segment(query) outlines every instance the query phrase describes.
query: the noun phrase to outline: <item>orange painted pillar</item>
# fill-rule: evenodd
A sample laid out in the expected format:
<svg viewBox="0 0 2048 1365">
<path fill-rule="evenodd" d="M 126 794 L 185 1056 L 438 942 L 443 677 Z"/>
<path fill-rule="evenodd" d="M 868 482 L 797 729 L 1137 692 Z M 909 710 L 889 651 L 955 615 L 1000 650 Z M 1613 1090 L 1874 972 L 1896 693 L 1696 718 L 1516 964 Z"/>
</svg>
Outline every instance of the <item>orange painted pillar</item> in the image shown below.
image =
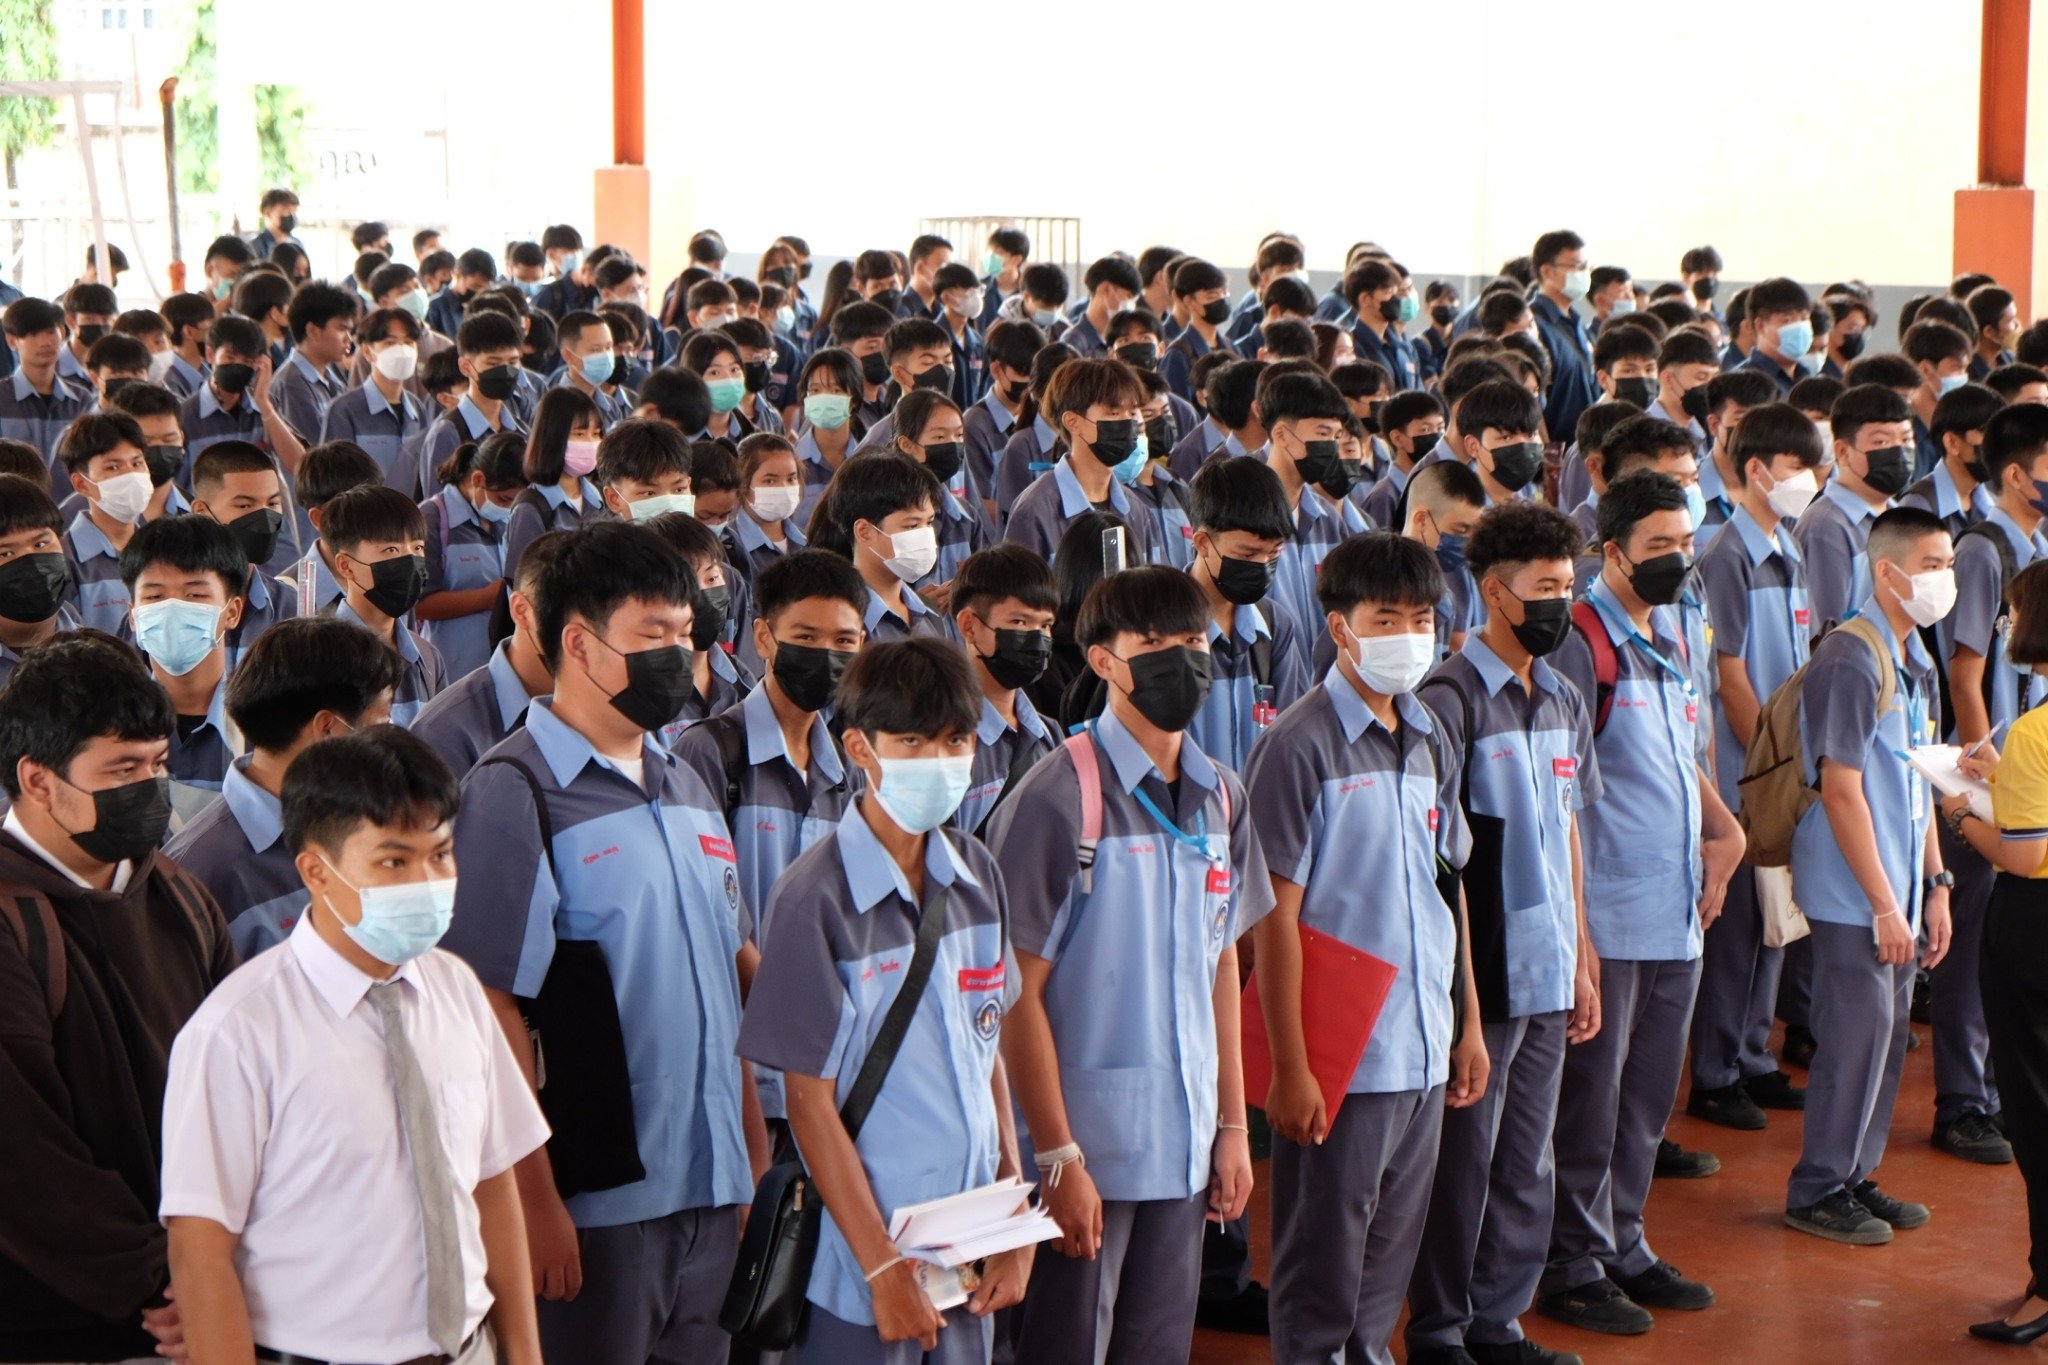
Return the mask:
<svg viewBox="0 0 2048 1365">
<path fill-rule="evenodd" d="M 1955 272 L 1980 271 L 1992 274 L 2034 313 L 2034 193 L 2025 186 L 2025 152 L 2028 94 L 2029 0 L 1983 0 L 1977 184 L 1956 192 L 1953 267 Z"/>
<path fill-rule="evenodd" d="M 649 262 L 651 243 L 651 180 L 645 164 L 645 69 L 644 0 L 612 0 L 613 74 L 613 164 L 595 172 L 593 220 L 596 240 L 621 246 L 640 262 Z"/>
</svg>

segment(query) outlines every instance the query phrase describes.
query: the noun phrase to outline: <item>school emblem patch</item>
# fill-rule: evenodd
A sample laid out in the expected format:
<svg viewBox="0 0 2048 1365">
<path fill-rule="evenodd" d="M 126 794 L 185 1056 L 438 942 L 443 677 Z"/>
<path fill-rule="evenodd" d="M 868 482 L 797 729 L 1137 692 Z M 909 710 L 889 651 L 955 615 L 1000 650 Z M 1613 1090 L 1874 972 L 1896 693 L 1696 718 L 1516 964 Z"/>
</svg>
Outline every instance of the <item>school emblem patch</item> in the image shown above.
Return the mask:
<svg viewBox="0 0 2048 1365">
<path fill-rule="evenodd" d="M 723 880 L 725 892 L 734 915 L 738 916 L 740 909 L 740 889 L 735 866 L 729 865 L 724 869 Z"/>
<path fill-rule="evenodd" d="M 1210 934 L 1212 945 L 1221 943 L 1227 934 L 1230 912 L 1227 904 L 1217 910 L 1213 918 Z"/>
<path fill-rule="evenodd" d="M 1001 1007 L 996 1000 L 990 999 L 982 1004 L 975 1014 L 975 1023 L 976 1031 L 983 1040 L 994 1040 L 998 1031 L 1002 1015 Z"/>
</svg>

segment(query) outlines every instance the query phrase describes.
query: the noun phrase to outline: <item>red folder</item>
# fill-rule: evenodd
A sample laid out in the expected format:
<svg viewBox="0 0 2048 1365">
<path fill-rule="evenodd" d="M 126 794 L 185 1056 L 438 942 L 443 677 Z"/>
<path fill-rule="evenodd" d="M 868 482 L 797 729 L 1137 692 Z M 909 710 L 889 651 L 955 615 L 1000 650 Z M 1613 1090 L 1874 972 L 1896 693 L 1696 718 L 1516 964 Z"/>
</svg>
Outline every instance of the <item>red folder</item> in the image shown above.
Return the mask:
<svg viewBox="0 0 2048 1365">
<path fill-rule="evenodd" d="M 1394 965 L 1305 925 L 1299 927 L 1302 952 L 1301 1002 L 1304 1037 L 1310 1069 L 1322 1091 L 1331 1128 L 1399 969 Z M 1246 1100 L 1263 1109 L 1272 1081 L 1271 1051 L 1258 992 L 1257 967 L 1245 987 L 1241 1003 L 1241 1040 Z"/>
</svg>

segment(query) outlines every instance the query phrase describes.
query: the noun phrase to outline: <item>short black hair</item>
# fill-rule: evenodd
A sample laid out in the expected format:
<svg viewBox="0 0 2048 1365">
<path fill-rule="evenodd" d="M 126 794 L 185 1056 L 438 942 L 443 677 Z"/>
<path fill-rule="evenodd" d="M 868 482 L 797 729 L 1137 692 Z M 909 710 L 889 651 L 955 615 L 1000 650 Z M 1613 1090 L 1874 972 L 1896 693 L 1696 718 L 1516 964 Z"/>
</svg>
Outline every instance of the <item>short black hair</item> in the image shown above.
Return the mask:
<svg viewBox="0 0 2048 1365">
<path fill-rule="evenodd" d="M 320 538 L 332 551 L 350 551 L 366 543 L 423 539 L 426 525 L 419 507 L 407 494 L 379 483 L 351 488 L 330 498 L 322 508 Z"/>
<path fill-rule="evenodd" d="M 1220 268 L 1205 260 L 1197 258 L 1181 259 L 1172 271 L 1169 286 L 1170 292 L 1177 297 L 1187 297 L 1206 290 L 1226 287 L 1226 278 Z"/>
<path fill-rule="evenodd" d="M 1259 381 L 1266 363 L 1252 359 L 1222 361 L 1207 377 L 1204 388 L 1207 412 L 1225 427 L 1234 430 L 1243 428 L 1252 420 Z"/>
<path fill-rule="evenodd" d="M 1476 578 L 1484 578 L 1493 571 L 1536 562 L 1574 561 L 1583 547 L 1583 539 L 1576 525 L 1565 515 L 1553 508 L 1519 499 L 1494 506 L 1483 513 L 1467 542 L 1466 561 Z"/>
<path fill-rule="evenodd" d="M 26 530 L 41 529 L 60 534 L 65 523 L 55 501 L 50 497 L 47 466 L 37 451 L 34 460 L 36 472 L 33 476 L 26 473 L 0 475 L 0 536 L 10 536 Z M 21 442 L 7 441 L 7 447 L 26 445 Z"/>
<path fill-rule="evenodd" d="M 397 726 L 385 724 L 313 744 L 295 758 L 285 774 L 280 793 L 283 835 L 287 847 L 296 854 L 310 845 L 334 852 L 364 826 L 428 830 L 453 822 L 459 803 L 459 785 L 447 763 L 429 744 Z"/>
<path fill-rule="evenodd" d="M 722 440 L 693 442 L 689 447 L 689 469 L 692 495 L 701 497 L 704 493 L 724 491 L 739 492 L 742 483 L 738 456 L 733 447 Z"/>
<path fill-rule="evenodd" d="M 999 602 L 1014 598 L 1028 609 L 1056 612 L 1058 602 L 1055 580 L 1050 566 L 1033 550 L 1012 542 L 1004 542 L 974 553 L 963 560 L 953 577 L 949 604 L 952 611 L 968 610 L 979 614 Z"/>
<path fill-rule="evenodd" d="M 293 492 L 298 505 L 308 510 L 317 510 L 343 492 L 357 487 L 381 485 L 383 481 L 382 467 L 361 447 L 350 441 L 333 441 L 316 446 L 306 452 L 293 478 Z"/>
<path fill-rule="evenodd" d="M 1805 287 L 1794 280 L 1784 277 L 1773 277 L 1758 282 L 1747 289 L 1746 314 L 1751 320 L 1792 313 L 1811 315 L 1812 299 Z"/>
<path fill-rule="evenodd" d="M 984 340 L 985 357 L 991 364 L 1000 363 L 1018 372 L 1029 373 L 1036 353 L 1045 345 L 1045 335 L 1034 323 L 1020 319 L 1006 319 L 997 322 L 989 330 Z"/>
<path fill-rule="evenodd" d="M 382 694 L 397 687 L 405 667 L 393 649 L 363 649 L 361 628 L 333 617 L 306 616 L 283 619 L 263 631 L 243 655 L 228 678 L 225 705 L 229 717 L 252 747 L 274 753 L 289 751 L 320 711 L 332 712 L 353 727 Z"/>
<path fill-rule="evenodd" d="M 2001 484 L 2004 469 L 2016 465 L 2025 467 L 2048 451 L 2048 404 L 2018 403 L 2003 408 L 1986 423 L 1981 456 L 1995 485 Z"/>
<path fill-rule="evenodd" d="M 146 372 L 150 363 L 150 352 L 143 342 L 135 337 L 119 333 L 110 332 L 96 339 L 88 350 L 85 363 L 89 372 L 111 371 L 126 374 L 138 374 Z"/>
<path fill-rule="evenodd" d="M 0 784 L 12 800 L 20 798 L 19 763 L 25 758 L 62 775 L 79 752 L 95 738 L 110 737 L 130 742 L 169 738 L 175 720 L 169 697 L 145 669 L 140 654 L 99 630 L 61 632 L 40 647 L 25 652 L 0 694 Z"/>
<path fill-rule="evenodd" d="M 1776 383 L 1767 375 L 1755 369 L 1741 368 L 1716 375 L 1706 384 L 1709 413 L 1719 415 L 1731 402 L 1749 410 L 1774 403 L 1779 399 Z"/>
<path fill-rule="evenodd" d="M 1583 250 L 1585 242 L 1577 233 L 1570 230 L 1555 230 L 1541 234 L 1530 253 L 1531 264 L 1538 268 L 1554 264 L 1558 256 L 1572 250 Z"/>
<path fill-rule="evenodd" d="M 693 571 L 700 571 L 706 563 L 727 564 L 723 543 L 716 532 L 692 515 L 679 511 L 669 511 L 641 523 L 658 535 L 690 565 Z M 524 569 L 525 561 L 523 552 L 519 566 Z"/>
<path fill-rule="evenodd" d="M 1928 428 L 1937 441 L 1946 434 L 1962 435 L 1968 432 L 1982 430 L 1991 417 L 2006 405 L 2006 399 L 1984 384 L 1967 383 L 1938 398 Z"/>
<path fill-rule="evenodd" d="M 1865 356 L 1852 363 L 1845 372 L 1844 379 L 1851 386 L 1873 383 L 1897 390 L 1912 390 L 1921 387 L 1922 379 L 1914 363 L 1899 353 L 1880 353 Z"/>
<path fill-rule="evenodd" d="M 856 614 L 864 617 L 870 592 L 861 576 L 846 558 L 824 550 L 808 548 L 787 553 L 761 571 L 754 583 L 754 604 L 757 617 L 771 622 L 780 613 L 798 602 L 820 598 L 840 600 L 851 606 Z"/>
<path fill-rule="evenodd" d="M 1402 430 L 1415 421 L 1433 416 L 1442 417 L 1446 415 L 1445 404 L 1435 393 L 1425 390 L 1403 390 L 1388 399 L 1379 416 L 1381 432 Z"/>
<path fill-rule="evenodd" d="M 113 289 L 103 284 L 79 282 L 74 284 L 67 290 L 63 300 L 63 310 L 67 316 L 114 316 L 120 311 Z"/>
<path fill-rule="evenodd" d="M 463 319 L 457 329 L 457 353 L 462 356 L 475 356 L 490 352 L 521 350 L 523 339 L 519 323 L 510 315 L 490 310 L 473 309 Z"/>
<path fill-rule="evenodd" d="M 206 346 L 217 355 L 223 350 L 230 351 L 248 358 L 252 363 L 267 354 L 268 345 L 265 335 L 260 326 L 249 318 L 230 313 L 218 316 L 209 324 L 206 337 Z"/>
<path fill-rule="evenodd" d="M 1718 365 L 1721 359 L 1719 351 L 1708 336 L 1697 328 L 1681 325 L 1667 335 L 1658 353 L 1659 371 L 1683 365 L 1696 364 Z"/>
<path fill-rule="evenodd" d="M 1601 543 L 1624 544 L 1641 521 L 1655 512 L 1686 510 L 1687 504 L 1683 488 L 1669 476 L 1653 470 L 1641 469 L 1609 484 L 1608 490 L 1602 494 L 1596 508 L 1596 531 Z"/>
<path fill-rule="evenodd" d="M 1207 603 L 1198 585 L 1183 571 L 1162 565 L 1138 567 L 1104 577 L 1092 587 L 1082 605 L 1074 628 L 1075 641 L 1085 649 L 1098 644 L 1107 646 L 1120 634 L 1183 634 L 1204 631 L 1210 618 Z"/>
<path fill-rule="evenodd" d="M 849 538 L 856 523 L 865 520 L 878 527 L 891 514 L 926 503 L 935 511 L 942 505 L 943 487 L 923 464 L 895 452 L 884 450 L 865 453 L 846 461 L 832 479 L 822 502 L 832 508 L 833 520 Z"/>
<path fill-rule="evenodd" d="M 1353 359 L 1334 368 L 1328 375 L 1342 396 L 1348 400 L 1370 398 L 1392 387 L 1392 377 L 1384 365 L 1372 360 Z"/>
<path fill-rule="evenodd" d="M 1895 390 L 1878 384 L 1862 384 L 1848 388 L 1831 408 L 1829 416 L 1831 433 L 1835 439 L 1853 444 L 1863 426 L 1876 423 L 1906 422 L 1913 418 L 1912 406 Z"/>
<path fill-rule="evenodd" d="M 658 416 L 674 424 L 687 434 L 704 430 L 711 414 L 711 403 L 708 388 L 700 374 L 671 363 L 651 372 L 638 390 L 639 404 L 653 408 Z"/>
<path fill-rule="evenodd" d="M 1721 255 L 1711 244 L 1687 249 L 1681 257 L 1681 273 L 1718 273 L 1724 268 Z"/>
<path fill-rule="evenodd" d="M 30 296 L 24 296 L 7 305 L 4 311 L 0 311 L 0 328 L 8 337 L 21 338 L 59 329 L 63 322 L 63 314 L 57 306 L 43 299 Z"/>
<path fill-rule="evenodd" d="M 1363 602 L 1406 606 L 1436 605 L 1443 597 L 1445 587 L 1442 571 L 1435 554 L 1420 543 L 1391 532 L 1375 532 L 1341 541 L 1322 562 L 1316 580 L 1317 599 L 1324 612 L 1347 614 Z"/>
<path fill-rule="evenodd" d="M 1258 386 L 1257 403 L 1262 423 L 1270 429 L 1281 422 L 1297 422 L 1311 420 L 1342 420 L 1350 411 L 1341 392 L 1321 371 L 1277 374 Z"/>
<path fill-rule="evenodd" d="M 1686 428 L 1662 419 L 1641 415 L 1623 422 L 1610 432 L 1602 449 L 1604 460 L 1603 470 L 1610 483 L 1624 478 L 1629 474 L 1631 465 L 1646 465 L 1654 462 L 1666 452 L 1676 450 L 1689 455 L 1696 455 L 1697 449 L 1690 432 Z"/>
<path fill-rule="evenodd" d="M 120 577 L 131 593 L 144 570 L 154 564 L 164 564 L 187 573 L 210 573 L 218 576 L 229 598 L 245 594 L 249 564 L 238 537 L 223 523 L 199 514 L 185 513 L 151 520 L 136 529 L 119 556 Z"/>
<path fill-rule="evenodd" d="M 1946 522 L 1936 513 L 1910 505 L 1898 505 L 1885 510 L 1871 523 L 1866 550 L 1870 560 L 1892 560 L 1908 547 L 1930 535 L 1950 535 Z"/>
<path fill-rule="evenodd" d="M 1983 381 L 1984 385 L 1997 393 L 2008 402 L 2014 401 L 2021 390 L 2029 384 L 2043 383 L 2048 385 L 2048 373 L 2037 365 L 2022 361 L 1994 368 Z"/>
<path fill-rule="evenodd" d="M 928 638 L 913 638 L 869 644 L 858 652 L 835 689 L 835 718 L 842 728 L 868 734 L 910 734 L 933 737 L 977 731 L 984 699 L 962 649 L 951 641 Z"/>
<path fill-rule="evenodd" d="M 1110 285 L 1135 296 L 1142 291 L 1143 283 L 1134 264 L 1130 261 L 1118 256 L 1104 256 L 1088 266 L 1083 278 L 1084 287 L 1090 295 L 1103 285 Z"/>
<path fill-rule="evenodd" d="M 1480 437 L 1487 429 L 1512 434 L 1534 434 L 1541 430 L 1542 410 L 1537 398 L 1520 384 L 1510 380 L 1488 380 L 1466 394 L 1458 409 L 1458 429 L 1461 436 Z"/>
<path fill-rule="evenodd" d="M 1828 449 L 1813 421 L 1788 403 L 1769 402 L 1749 410 L 1736 430 L 1731 442 L 1730 451 L 1738 482 L 1747 485 L 1747 462 L 1754 458 L 1768 466 L 1770 461 L 1781 454 L 1795 455 L 1804 469 L 1818 468 L 1826 459 Z M 1760 376 L 1769 384 L 1768 376 Z"/>
<path fill-rule="evenodd" d="M 1827 374 L 1812 374 L 1796 382 L 1786 396 L 1785 401 L 1802 411 L 1827 413 L 1831 411 L 1834 404 L 1849 387 L 1841 380 Z"/>
<path fill-rule="evenodd" d="M 1309 324 L 1290 318 L 1266 323 L 1262 329 L 1263 348 L 1271 359 L 1312 358 L 1316 355 L 1316 337 Z M 1357 369 L 1356 365 L 1339 368 Z"/>
<path fill-rule="evenodd" d="M 58 457 L 68 473 L 84 473 L 93 458 L 114 451 L 124 444 L 132 446 L 139 452 L 146 449 L 147 442 L 134 418 L 121 411 L 111 410 L 100 413 L 86 413 L 73 420 L 59 437 Z"/>
<path fill-rule="evenodd" d="M 327 325 L 339 318 L 355 318 L 357 302 L 349 294 L 322 281 L 313 281 L 298 287 L 291 295 L 286 310 L 287 328 L 294 342 L 302 342 L 310 329 Z"/>
<path fill-rule="evenodd" d="M 1262 539 L 1285 541 L 1291 538 L 1295 520 L 1279 477 L 1271 467 L 1258 459 L 1233 457 L 1208 460 L 1188 484 L 1187 511 L 1192 528 L 1216 534 L 1234 531 L 1249 533 Z"/>
<path fill-rule="evenodd" d="M 626 522 L 598 520 L 571 533 L 558 558 L 538 582 L 537 608 L 540 652 L 551 671 L 558 667 L 563 629 L 573 616 L 600 630 L 621 607 L 631 601 L 657 602 L 677 606 L 692 606 L 698 589 L 696 572 L 655 532 Z"/>
<path fill-rule="evenodd" d="M 597 452 L 597 462 L 592 472 L 595 483 L 601 488 L 625 479 L 649 483 L 672 473 L 691 474 L 692 446 L 682 432 L 665 422 L 628 418 L 618 423 L 600 441 Z"/>
<path fill-rule="evenodd" d="M 1593 348 L 1593 358 L 1596 371 L 1608 371 L 1616 364 L 1626 360 L 1657 361 L 1660 349 L 1657 339 L 1642 327 L 1611 324 L 1602 328 Z"/>
</svg>

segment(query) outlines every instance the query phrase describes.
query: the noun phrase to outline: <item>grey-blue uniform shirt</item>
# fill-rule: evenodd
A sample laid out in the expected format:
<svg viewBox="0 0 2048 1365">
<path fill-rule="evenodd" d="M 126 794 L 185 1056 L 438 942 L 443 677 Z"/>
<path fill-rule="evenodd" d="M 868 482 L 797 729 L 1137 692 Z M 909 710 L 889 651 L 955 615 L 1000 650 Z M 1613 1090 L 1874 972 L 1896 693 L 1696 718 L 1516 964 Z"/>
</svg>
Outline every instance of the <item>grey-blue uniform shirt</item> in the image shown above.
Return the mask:
<svg viewBox="0 0 2048 1365">
<path fill-rule="evenodd" d="M 900 616 L 888 606 L 880 595 L 870 588 L 864 624 L 869 641 L 890 641 L 922 636 L 958 643 L 957 629 L 949 618 L 931 607 L 906 583 L 901 594 L 908 617 Z"/>
<path fill-rule="evenodd" d="M 1035 481 L 1011 507 L 1004 538 L 1035 552 L 1050 565 L 1068 522 L 1090 510 L 1110 510 L 1128 523 L 1127 568 L 1152 562 L 1150 518 L 1141 515 L 1125 486 L 1113 477 L 1109 481 L 1105 508 L 1092 503 L 1071 468 L 1072 455 L 1066 455 Z"/>
<path fill-rule="evenodd" d="M 1814 620 L 1806 592 L 1803 561 L 1790 531 L 1777 526 L 1775 539 L 1741 506 L 1697 561 L 1695 572 L 1702 586 L 1714 631 L 1714 646 L 1719 655 L 1740 658 L 1758 705 L 1767 703 L 1772 693 L 1808 659 Z M 1718 792 L 1731 810 L 1739 809 L 1738 783 L 1746 758 L 1746 748 L 1734 735 L 1716 689 L 1714 749 Z"/>
<path fill-rule="evenodd" d="M 1021 762 L 1027 769 L 1050 752 L 1056 741 L 1049 726 L 1032 705 L 1023 688 L 1015 692 L 1016 726 L 1009 725 L 992 703 L 984 697 L 968 791 L 954 815 L 946 822 L 949 827 L 979 835 L 1007 786 L 1015 790 L 1009 780 L 1013 767 Z"/>
<path fill-rule="evenodd" d="M 408 729 L 438 752 L 458 777 L 468 772 L 482 756 L 522 724 L 531 700 L 509 659 L 509 642 L 501 642 L 484 665 L 457 679 L 421 708 Z"/>
<path fill-rule="evenodd" d="M 2017 719 L 2023 696 L 2028 706 L 2039 703 L 2048 692 L 2048 681 L 2029 671 L 2019 671 L 2009 665 L 2005 635 L 1996 627 L 2004 609 L 2001 557 L 1985 535 L 2000 534 L 2011 551 L 2016 569 L 2023 569 L 2048 551 L 2048 539 L 2039 528 L 2032 537 L 2024 535 L 2003 509 L 1994 507 L 1983 523 L 1987 530 L 1958 540 L 1955 552 L 1955 571 L 1958 593 L 1956 606 L 1945 622 L 1951 659 L 1957 648 L 1968 649 L 1983 659 L 1988 701 L 1988 720 L 1994 730 Z"/>
<path fill-rule="evenodd" d="M 0 384 L 0 438 L 22 441 L 36 448 L 50 464 L 52 497 L 61 497 L 70 491 L 69 479 L 57 454 L 60 436 L 75 418 L 91 410 L 94 395 L 70 386 L 60 377 L 53 377 L 49 394 L 36 391 L 24 371 L 17 369 Z"/>
<path fill-rule="evenodd" d="M 318 429 L 321 443 L 343 440 L 355 443 L 375 459 L 382 470 L 386 485 L 420 497 L 434 470 L 419 468 L 419 450 L 429 425 L 426 405 L 416 396 L 402 388 L 396 405 L 387 400 L 373 380 L 342 394 L 325 409 L 323 423 Z"/>
<path fill-rule="evenodd" d="M 221 797 L 167 842 L 164 852 L 204 884 L 219 903 L 239 955 L 244 961 L 288 938 L 307 902 L 307 892 L 295 866 L 295 856 L 282 837 L 281 802 L 247 776 L 248 758 L 237 759 L 225 772 Z"/>
<path fill-rule="evenodd" d="M 1258 740 L 1284 711 L 1308 691 L 1308 650 L 1289 614 L 1268 602 L 1234 606 L 1231 631 L 1226 635 L 1211 617 L 1206 623 L 1213 681 L 1188 730 L 1205 753 L 1238 771 L 1243 769 Z"/>
<path fill-rule="evenodd" d="M 1806 570 L 1807 588 L 1816 636 L 1842 621 L 1869 598 L 1872 590 L 1871 570 L 1865 552 L 1871 525 L 1884 508 L 1876 508 L 1832 478 L 1820 495 L 1813 500 L 1792 527 Z"/>
<path fill-rule="evenodd" d="M 307 442 L 327 439 L 318 435 L 323 432 L 328 408 L 348 389 L 346 378 L 337 367 L 318 368 L 299 351 L 293 350 L 281 365 L 274 370 L 269 393 L 272 404 L 288 424 Z"/>
<path fill-rule="evenodd" d="M 447 673 L 441 656 L 432 644 L 415 633 L 405 619 L 394 623 L 394 646 L 402 665 L 401 677 L 394 691 L 390 707 L 391 724 L 407 727 L 426 704 L 447 685 Z M 344 599 L 333 606 L 332 613 L 336 618 L 371 631 Z"/>
</svg>

